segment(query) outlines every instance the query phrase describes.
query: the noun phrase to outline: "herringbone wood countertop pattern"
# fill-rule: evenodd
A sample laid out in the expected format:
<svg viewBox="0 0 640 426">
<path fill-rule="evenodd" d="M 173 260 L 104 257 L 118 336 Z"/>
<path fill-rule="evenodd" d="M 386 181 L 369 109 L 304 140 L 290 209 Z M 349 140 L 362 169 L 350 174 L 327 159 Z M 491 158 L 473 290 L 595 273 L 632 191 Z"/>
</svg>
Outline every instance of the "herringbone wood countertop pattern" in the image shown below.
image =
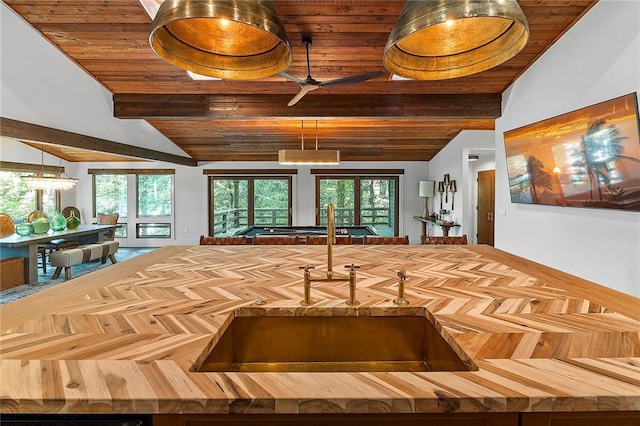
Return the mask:
<svg viewBox="0 0 640 426">
<path fill-rule="evenodd" d="M 301 266 L 315 264 L 314 276 L 326 270 L 326 249 L 321 246 L 219 246 L 167 247 L 103 269 L 1 307 L 0 386 L 3 412 L 278 413 L 321 412 L 330 408 L 339 412 L 431 412 L 640 410 L 640 326 L 636 299 L 488 247 L 476 246 L 334 246 L 334 271 L 344 275 L 343 264 L 359 264 L 357 287 L 358 308 L 347 307 L 348 282 L 312 283 L 313 306 L 300 307 L 303 291 Z M 190 368 L 236 314 L 261 315 L 275 312 L 286 315 L 364 315 L 427 314 L 449 343 L 473 359 L 479 370 L 470 372 L 386 373 L 192 373 Z M 409 307 L 394 306 L 398 283 L 397 271 L 407 272 L 406 295 Z M 256 305 L 258 298 L 267 304 Z"/>
</svg>

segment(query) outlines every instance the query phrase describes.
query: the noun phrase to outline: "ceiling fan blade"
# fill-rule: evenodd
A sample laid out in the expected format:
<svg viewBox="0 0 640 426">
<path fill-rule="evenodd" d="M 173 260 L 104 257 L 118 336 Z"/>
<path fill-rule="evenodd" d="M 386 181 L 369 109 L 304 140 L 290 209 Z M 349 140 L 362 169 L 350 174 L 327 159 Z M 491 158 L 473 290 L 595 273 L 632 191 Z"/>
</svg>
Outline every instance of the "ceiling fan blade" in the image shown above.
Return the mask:
<svg viewBox="0 0 640 426">
<path fill-rule="evenodd" d="M 317 85 L 305 84 L 301 89 L 295 97 L 291 99 L 287 105 L 289 106 L 293 106 L 294 105 L 308 93 L 315 90 L 319 88 L 319 86 Z"/>
<path fill-rule="evenodd" d="M 285 72 L 281 72 L 278 74 L 289 80 L 295 82 L 301 87 L 303 87 L 305 83 L 305 80 L 300 79 Z"/>
<path fill-rule="evenodd" d="M 328 87 L 344 85 L 353 84 L 365 81 L 379 76 L 384 73 L 381 71 L 376 71 L 374 72 L 366 73 L 326 81 L 318 83 L 318 86 L 323 87 Z"/>
</svg>

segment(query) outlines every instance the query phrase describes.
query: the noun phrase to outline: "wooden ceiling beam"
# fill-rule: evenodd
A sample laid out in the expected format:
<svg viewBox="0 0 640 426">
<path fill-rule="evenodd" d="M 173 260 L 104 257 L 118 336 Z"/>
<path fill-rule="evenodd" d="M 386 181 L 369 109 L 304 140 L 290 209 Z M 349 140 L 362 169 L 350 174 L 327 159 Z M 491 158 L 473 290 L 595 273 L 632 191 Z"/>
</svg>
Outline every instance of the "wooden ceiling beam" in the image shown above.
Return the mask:
<svg viewBox="0 0 640 426">
<path fill-rule="evenodd" d="M 293 107 L 286 106 L 292 95 L 224 95 L 202 94 L 114 94 L 114 116 L 118 118 L 139 119 L 214 119 L 263 118 L 280 119 L 321 118 L 332 117 L 393 119 L 408 118 L 499 118 L 501 113 L 501 94 L 409 95 L 388 96 L 372 94 L 332 95 L 322 95 L 313 93 L 308 95 Z"/>
<path fill-rule="evenodd" d="M 48 143 L 65 146 L 132 157 L 165 162 L 189 166 L 197 166 L 197 161 L 193 159 L 150 149 L 129 145 L 93 137 L 33 124 L 3 117 L 0 117 L 0 135 L 20 140 Z"/>
</svg>

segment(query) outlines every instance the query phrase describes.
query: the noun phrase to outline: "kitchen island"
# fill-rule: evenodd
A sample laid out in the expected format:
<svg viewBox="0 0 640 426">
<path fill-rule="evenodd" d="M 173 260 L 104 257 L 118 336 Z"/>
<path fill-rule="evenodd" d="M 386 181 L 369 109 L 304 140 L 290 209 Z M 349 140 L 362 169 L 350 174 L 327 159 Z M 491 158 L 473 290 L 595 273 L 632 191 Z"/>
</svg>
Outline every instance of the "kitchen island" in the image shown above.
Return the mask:
<svg viewBox="0 0 640 426">
<path fill-rule="evenodd" d="M 486 246 L 353 246 L 333 246 L 335 274 L 343 274 L 342 265 L 357 264 L 357 306 L 346 306 L 349 282 L 312 282 L 310 306 L 303 306 L 303 265 L 314 265 L 318 277 L 326 266 L 326 249 L 321 246 L 168 246 L 78 278 L 1 307 L 0 385 L 1 413 L 97 414 L 132 413 L 150 414 L 154 425 L 222 423 L 235 421 L 280 424 L 340 422 L 372 424 L 376 421 L 398 424 L 445 418 L 460 424 L 509 425 L 590 424 L 638 425 L 640 421 L 640 300 Z M 321 372 L 194 372 L 236 316 L 384 316 L 425 315 L 459 357 L 478 368 L 467 371 Z M 396 305 L 400 269 L 406 271 L 405 294 L 409 305 Z"/>
</svg>

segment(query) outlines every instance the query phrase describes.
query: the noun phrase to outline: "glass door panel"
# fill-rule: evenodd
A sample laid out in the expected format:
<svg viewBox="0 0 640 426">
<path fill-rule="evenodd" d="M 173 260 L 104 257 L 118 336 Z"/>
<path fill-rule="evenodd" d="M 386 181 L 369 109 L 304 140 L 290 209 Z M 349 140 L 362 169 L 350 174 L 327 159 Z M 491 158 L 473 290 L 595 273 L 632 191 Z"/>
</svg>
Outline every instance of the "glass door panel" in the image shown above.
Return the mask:
<svg viewBox="0 0 640 426">
<path fill-rule="evenodd" d="M 360 181 L 360 225 L 373 225 L 382 235 L 391 236 L 395 235 L 396 221 L 396 216 L 395 207 L 397 204 L 395 179 L 377 178 L 362 178 Z"/>
<path fill-rule="evenodd" d="M 213 226 L 214 236 L 232 235 L 239 229 L 249 225 L 249 179 L 213 179 Z"/>
<path fill-rule="evenodd" d="M 357 225 L 355 213 L 356 207 L 355 202 L 354 179 L 330 178 L 321 178 L 319 182 L 319 224 L 326 226 L 327 222 L 327 207 L 328 203 L 333 203 L 335 210 L 335 222 L 337 227 L 342 226 L 350 226 Z"/>
<path fill-rule="evenodd" d="M 257 226 L 286 226 L 290 225 L 290 210 L 289 179 L 254 179 L 254 201 L 253 224 Z"/>
</svg>

